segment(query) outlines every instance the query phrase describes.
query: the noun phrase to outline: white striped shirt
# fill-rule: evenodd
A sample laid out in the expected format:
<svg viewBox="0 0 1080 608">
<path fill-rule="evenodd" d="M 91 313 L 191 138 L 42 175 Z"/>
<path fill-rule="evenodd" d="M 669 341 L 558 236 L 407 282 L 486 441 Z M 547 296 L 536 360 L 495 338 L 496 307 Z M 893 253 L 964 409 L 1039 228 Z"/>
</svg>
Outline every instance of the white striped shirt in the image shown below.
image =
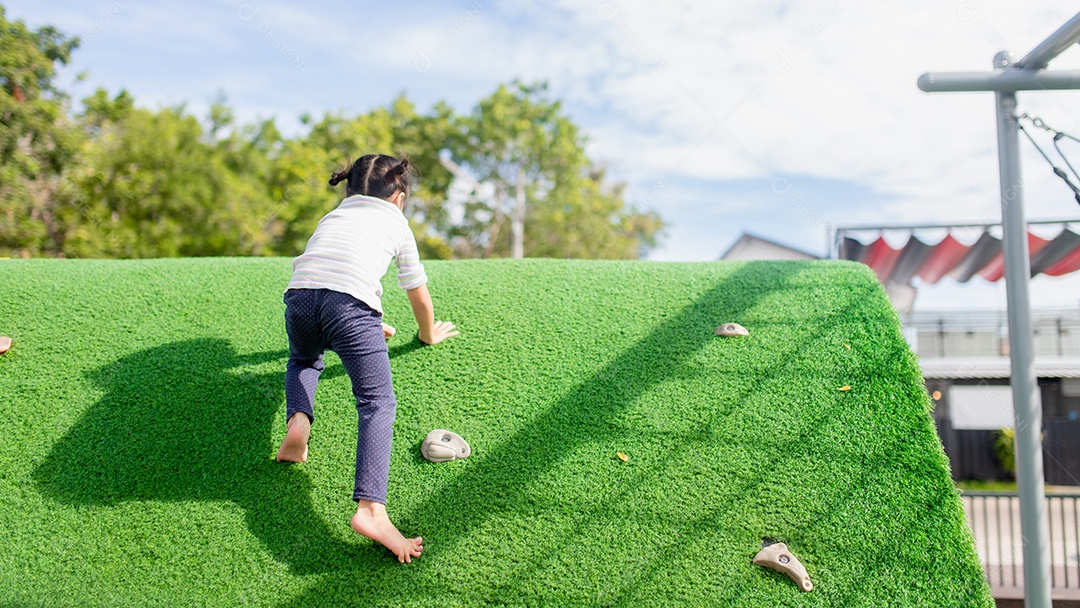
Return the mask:
<svg viewBox="0 0 1080 608">
<path fill-rule="evenodd" d="M 354 195 L 343 200 L 336 209 L 324 216 L 319 222 L 303 253 L 293 260 L 293 273 L 287 289 L 327 289 L 352 295 L 377 311 L 382 312 L 381 298 L 382 292 L 381 279 L 386 273 L 392 259 L 396 259 L 399 287 L 410 290 L 426 284 L 427 278 L 417 250 L 415 239 L 401 210 L 395 205 L 382 199 L 360 195 Z"/>
</svg>

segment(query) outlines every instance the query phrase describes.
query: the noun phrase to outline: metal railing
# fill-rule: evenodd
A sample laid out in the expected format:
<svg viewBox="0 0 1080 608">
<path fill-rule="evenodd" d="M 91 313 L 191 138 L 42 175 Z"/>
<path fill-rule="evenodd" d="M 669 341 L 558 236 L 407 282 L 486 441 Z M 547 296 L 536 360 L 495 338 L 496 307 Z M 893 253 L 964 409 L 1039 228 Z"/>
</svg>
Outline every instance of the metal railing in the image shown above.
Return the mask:
<svg viewBox="0 0 1080 608">
<path fill-rule="evenodd" d="M 906 335 L 913 349 L 919 356 L 938 357 L 1003 356 L 1009 354 L 1008 327 L 1005 311 L 916 311 L 905 314 L 902 319 Z M 1033 309 L 1031 319 L 1035 354 L 1044 357 L 1071 357 L 1080 355 L 1080 308 Z"/>
<path fill-rule="evenodd" d="M 1024 598 L 1023 539 L 1021 531 L 1019 498 L 1016 493 L 965 491 L 962 496 L 968 524 L 972 531 L 984 573 L 995 598 L 1011 599 Z M 1080 494 L 1055 494 L 1046 496 L 1050 547 L 1050 565 L 1051 587 L 1054 599 L 1069 600 L 1080 600 Z"/>
</svg>

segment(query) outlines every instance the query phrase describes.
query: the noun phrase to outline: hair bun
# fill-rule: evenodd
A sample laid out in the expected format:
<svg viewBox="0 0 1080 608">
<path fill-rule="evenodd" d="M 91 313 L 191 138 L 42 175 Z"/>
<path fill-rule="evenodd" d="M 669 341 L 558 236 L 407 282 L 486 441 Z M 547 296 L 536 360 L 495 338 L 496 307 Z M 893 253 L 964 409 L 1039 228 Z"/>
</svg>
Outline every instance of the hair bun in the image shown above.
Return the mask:
<svg viewBox="0 0 1080 608">
<path fill-rule="evenodd" d="M 335 186 L 342 181 L 347 179 L 348 175 L 348 170 L 341 170 L 334 172 L 329 180 L 329 185 Z"/>
<path fill-rule="evenodd" d="M 406 158 L 401 160 L 401 162 L 395 166 L 389 171 L 389 175 L 396 178 L 397 177 L 405 174 L 409 167 L 409 160 Z"/>
</svg>

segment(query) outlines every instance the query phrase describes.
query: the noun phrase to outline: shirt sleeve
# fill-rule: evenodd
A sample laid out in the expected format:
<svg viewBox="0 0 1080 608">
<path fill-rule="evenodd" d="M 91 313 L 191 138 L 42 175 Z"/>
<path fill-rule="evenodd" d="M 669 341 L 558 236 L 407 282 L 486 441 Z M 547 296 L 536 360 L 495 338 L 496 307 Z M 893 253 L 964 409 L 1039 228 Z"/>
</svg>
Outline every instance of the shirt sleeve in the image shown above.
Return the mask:
<svg viewBox="0 0 1080 608">
<path fill-rule="evenodd" d="M 406 226 L 396 259 L 396 263 L 398 270 L 398 282 L 400 287 L 405 290 L 411 290 L 426 284 L 427 278 L 423 265 L 420 260 L 415 238 L 410 229 Z"/>
</svg>

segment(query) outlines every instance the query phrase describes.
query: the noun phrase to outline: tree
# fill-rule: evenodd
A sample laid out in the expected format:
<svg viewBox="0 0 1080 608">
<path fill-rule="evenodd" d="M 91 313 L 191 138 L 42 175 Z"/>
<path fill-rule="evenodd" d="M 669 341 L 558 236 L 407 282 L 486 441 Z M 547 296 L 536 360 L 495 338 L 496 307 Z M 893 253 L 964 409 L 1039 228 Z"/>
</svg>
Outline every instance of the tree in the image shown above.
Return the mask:
<svg viewBox="0 0 1080 608">
<path fill-rule="evenodd" d="M 281 240 L 286 228 L 284 223 L 273 220 L 277 202 L 270 195 L 274 165 L 285 149 L 286 142 L 272 118 L 235 128 L 231 112 L 222 100 L 211 107 L 208 139 L 214 150 L 214 158 L 223 165 L 224 189 L 221 195 L 224 205 L 218 205 L 219 212 L 211 223 L 220 227 L 218 235 L 226 237 L 225 241 L 210 245 L 213 250 L 221 251 L 220 255 L 279 255 Z M 223 129 L 232 129 L 228 136 L 220 136 Z"/>
<path fill-rule="evenodd" d="M 479 184 L 490 184 L 488 193 L 477 187 L 460 201 L 464 208 L 459 221 L 447 230 L 456 254 L 462 257 L 566 257 L 611 258 L 639 257 L 655 244 L 655 238 L 663 224 L 654 213 L 643 214 L 624 206 L 621 186 L 605 188 L 603 171 L 594 167 L 584 151 L 586 139 L 562 111 L 560 102 L 548 100 L 546 84 L 500 86 L 492 95 L 480 101 L 474 111 L 460 123 L 461 143 L 451 154 L 460 157 L 461 166 Z"/>
<path fill-rule="evenodd" d="M 188 113 L 183 105 L 155 110 L 140 108 L 125 90 L 113 95 L 100 89 L 82 101 L 82 112 L 72 113 L 67 95 L 55 83 L 57 66 L 67 65 L 79 42 L 48 26 L 32 32 L 21 21 L 9 22 L 0 8 L 0 193 L 0 256 L 149 257 L 221 255 L 295 255 L 301 252 L 320 218 L 341 200 L 341 189 L 328 186 L 330 172 L 364 154 L 378 152 L 408 157 L 421 176 L 405 211 L 424 258 L 528 256 L 561 257 L 637 257 L 652 247 L 663 224 L 657 215 L 626 208 L 621 185 L 611 185 L 584 152 L 585 138 L 543 85 L 504 84 L 463 117 L 442 101 L 422 113 L 402 94 L 388 105 L 354 117 L 329 112 L 317 120 L 305 115 L 306 134 L 286 140 L 270 119 L 239 126 L 222 93 L 202 121 Z M 447 154 L 462 164 L 457 168 L 441 155 Z"/>
<path fill-rule="evenodd" d="M 273 254 L 272 237 L 258 220 L 270 204 L 264 193 L 269 156 L 281 138 L 271 121 L 239 130 L 219 140 L 181 106 L 154 111 L 134 107 L 132 97 L 123 91 L 113 99 L 102 90 L 83 101 L 86 109 L 79 119 L 87 138 L 77 164 L 64 175 L 71 187 L 65 202 L 67 231 L 62 253 L 79 257 L 150 257 Z M 212 108 L 210 120 L 215 132 L 231 126 L 229 114 L 220 102 Z"/>
<path fill-rule="evenodd" d="M 78 39 L 66 37 L 54 28 L 46 26 L 33 32 L 21 21 L 10 22 L 6 18 L 4 8 L 0 5 L 0 125 L 0 225 L 0 255 L 38 255 L 58 249 L 63 238 L 63 228 L 58 220 L 55 195 L 61 187 L 59 176 L 64 167 L 71 161 L 79 144 L 79 134 L 67 117 L 67 96 L 53 84 L 58 65 L 68 65 L 72 51 L 79 45 Z"/>
<path fill-rule="evenodd" d="M 643 257 L 656 245 L 656 239 L 664 224 L 656 213 L 627 209 L 622 197 L 623 185 L 606 186 L 603 169 L 591 168 L 583 178 L 575 179 L 571 186 L 546 198 L 531 214 L 525 228 L 525 239 L 529 246 L 529 255 L 535 257 L 611 259 L 631 259 Z"/>
</svg>

